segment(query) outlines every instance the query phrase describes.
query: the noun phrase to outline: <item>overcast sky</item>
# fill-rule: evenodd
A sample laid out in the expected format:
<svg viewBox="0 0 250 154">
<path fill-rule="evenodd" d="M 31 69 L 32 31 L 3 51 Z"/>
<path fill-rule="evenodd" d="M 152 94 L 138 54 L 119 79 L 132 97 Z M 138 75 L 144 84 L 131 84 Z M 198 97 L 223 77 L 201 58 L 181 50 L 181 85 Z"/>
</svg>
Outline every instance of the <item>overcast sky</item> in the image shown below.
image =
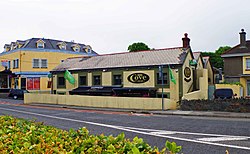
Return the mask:
<svg viewBox="0 0 250 154">
<path fill-rule="evenodd" d="M 193 51 L 215 51 L 218 47 L 227 45 L 233 46 L 239 43 L 239 32 L 243 27 L 249 36 L 250 34 L 250 0 L 154 0 L 0 0 L 0 47 L 3 52 L 3 45 L 18 40 L 24 40 L 35 37 L 54 39 L 69 41 L 73 40 L 76 42 L 91 45 L 94 50 L 101 54 L 127 51 L 127 46 L 135 42 L 144 42 L 151 48 L 165 48 L 182 46 L 182 39 L 184 33 L 188 33 L 191 40 L 191 46 Z"/>
</svg>

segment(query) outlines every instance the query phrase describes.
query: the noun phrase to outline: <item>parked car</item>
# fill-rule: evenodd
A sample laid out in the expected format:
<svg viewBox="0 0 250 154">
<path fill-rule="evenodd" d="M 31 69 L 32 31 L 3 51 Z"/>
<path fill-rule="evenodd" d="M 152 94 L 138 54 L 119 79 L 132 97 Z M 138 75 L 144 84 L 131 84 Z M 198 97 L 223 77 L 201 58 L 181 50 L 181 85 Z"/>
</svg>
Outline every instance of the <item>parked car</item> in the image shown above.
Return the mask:
<svg viewBox="0 0 250 154">
<path fill-rule="evenodd" d="M 9 93 L 8 97 L 12 97 L 14 99 L 18 99 L 19 98 L 23 99 L 24 98 L 24 94 L 27 93 L 29 93 L 29 91 L 21 89 L 11 89 Z"/>
<path fill-rule="evenodd" d="M 214 92 L 214 99 L 230 99 L 234 98 L 235 95 L 234 94 L 232 89 L 228 88 L 224 88 L 220 89 L 216 89 Z"/>
</svg>

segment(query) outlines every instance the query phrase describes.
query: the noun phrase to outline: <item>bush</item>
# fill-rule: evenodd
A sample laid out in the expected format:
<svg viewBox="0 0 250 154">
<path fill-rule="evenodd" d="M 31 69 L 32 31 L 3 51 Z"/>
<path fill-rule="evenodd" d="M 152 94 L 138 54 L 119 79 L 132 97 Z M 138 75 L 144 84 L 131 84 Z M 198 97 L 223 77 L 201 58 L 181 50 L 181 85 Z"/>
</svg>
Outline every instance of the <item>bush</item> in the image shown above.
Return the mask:
<svg viewBox="0 0 250 154">
<path fill-rule="evenodd" d="M 249 99 L 245 99 L 241 98 L 242 99 L 225 99 L 207 100 L 182 100 L 180 104 L 180 110 L 184 110 L 203 111 L 218 111 L 237 112 L 250 112 L 250 103 Z"/>
<path fill-rule="evenodd" d="M 0 116 L 0 153 L 39 153 L 88 153 L 95 154 L 101 153 L 108 154 L 119 153 L 138 154 L 142 153 L 149 154 L 153 153 L 155 154 L 166 153 L 168 149 L 172 153 L 180 152 L 181 148 L 174 143 L 166 142 L 166 147 L 159 151 L 157 147 L 153 147 L 153 148 L 143 141 L 143 139 L 136 137 L 131 141 L 128 139 L 126 139 L 124 133 L 119 134 L 117 137 L 101 135 L 90 135 L 88 130 L 85 128 L 81 128 L 76 131 L 72 129 L 68 131 L 63 130 L 48 126 L 43 125 L 43 123 L 33 122 L 28 121 L 21 119 L 14 118 L 10 116 Z"/>
</svg>

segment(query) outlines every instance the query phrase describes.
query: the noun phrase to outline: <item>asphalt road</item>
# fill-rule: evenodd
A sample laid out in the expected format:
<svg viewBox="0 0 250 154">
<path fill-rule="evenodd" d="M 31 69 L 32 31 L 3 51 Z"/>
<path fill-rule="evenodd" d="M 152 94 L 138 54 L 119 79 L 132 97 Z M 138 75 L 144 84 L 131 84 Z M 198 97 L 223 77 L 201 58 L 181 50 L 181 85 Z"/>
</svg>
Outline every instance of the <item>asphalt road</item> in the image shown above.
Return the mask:
<svg viewBox="0 0 250 154">
<path fill-rule="evenodd" d="M 136 136 L 143 138 L 148 143 L 152 146 L 158 146 L 160 149 L 164 147 L 166 140 L 173 141 L 182 146 L 183 148 L 182 152 L 189 154 L 224 154 L 227 149 L 230 154 L 250 154 L 250 119 L 223 118 L 174 116 L 143 114 L 137 114 L 125 112 L 103 111 L 80 109 L 71 109 L 67 108 L 23 105 L 23 101 L 19 100 L 4 99 L 0 99 L 0 115 L 10 115 L 21 118 L 30 119 L 38 121 L 42 121 L 47 125 L 52 125 L 59 128 L 67 130 L 71 128 L 77 129 L 81 127 L 86 127 L 92 134 L 102 134 L 115 136 L 122 132 L 124 132 L 127 138 L 132 138 Z"/>
</svg>

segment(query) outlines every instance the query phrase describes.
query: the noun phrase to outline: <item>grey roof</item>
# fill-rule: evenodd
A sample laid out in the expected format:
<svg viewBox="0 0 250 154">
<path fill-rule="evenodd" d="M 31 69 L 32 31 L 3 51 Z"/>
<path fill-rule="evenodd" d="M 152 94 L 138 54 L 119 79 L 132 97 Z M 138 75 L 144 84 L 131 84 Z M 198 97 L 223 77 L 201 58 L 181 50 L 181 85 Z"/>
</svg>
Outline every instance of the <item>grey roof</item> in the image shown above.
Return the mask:
<svg viewBox="0 0 250 154">
<path fill-rule="evenodd" d="M 181 48 L 174 48 L 162 49 L 145 51 L 133 52 L 129 52 L 114 54 L 101 55 L 93 57 L 87 58 L 86 57 L 70 58 L 66 60 L 51 71 L 53 72 L 69 70 L 83 70 L 94 69 L 115 68 L 133 67 L 140 66 L 154 66 L 172 64 L 178 65 L 179 64 L 183 64 L 184 61 L 189 50 L 190 49 L 186 49 L 179 47 Z"/>
<path fill-rule="evenodd" d="M 194 59 L 197 60 L 198 60 L 199 56 L 200 58 L 201 52 L 193 52 Z"/>
<path fill-rule="evenodd" d="M 228 50 L 221 55 L 221 57 L 240 56 L 246 55 L 250 55 L 250 40 L 248 40 L 246 41 L 246 45 L 247 46 L 243 47 L 239 44 Z"/>
<path fill-rule="evenodd" d="M 75 52 L 74 51 L 72 47 L 73 44 L 78 44 L 80 47 L 80 51 L 84 51 L 82 50 L 85 49 L 87 45 L 73 42 L 69 42 L 60 40 L 49 39 L 41 38 L 30 38 L 32 39 L 24 40 L 17 40 L 17 42 L 19 42 L 23 44 L 25 44 L 20 48 L 35 48 L 35 49 L 37 48 L 37 44 L 36 44 L 38 40 L 41 40 L 45 42 L 45 46 L 44 49 L 60 50 L 59 46 L 57 44 L 60 42 L 65 42 L 67 44 L 66 49 L 67 51 L 71 51 Z M 91 54 L 97 54 L 96 52 L 92 50 Z M 16 44 L 16 42 L 12 42 L 10 43 Z"/>
</svg>

